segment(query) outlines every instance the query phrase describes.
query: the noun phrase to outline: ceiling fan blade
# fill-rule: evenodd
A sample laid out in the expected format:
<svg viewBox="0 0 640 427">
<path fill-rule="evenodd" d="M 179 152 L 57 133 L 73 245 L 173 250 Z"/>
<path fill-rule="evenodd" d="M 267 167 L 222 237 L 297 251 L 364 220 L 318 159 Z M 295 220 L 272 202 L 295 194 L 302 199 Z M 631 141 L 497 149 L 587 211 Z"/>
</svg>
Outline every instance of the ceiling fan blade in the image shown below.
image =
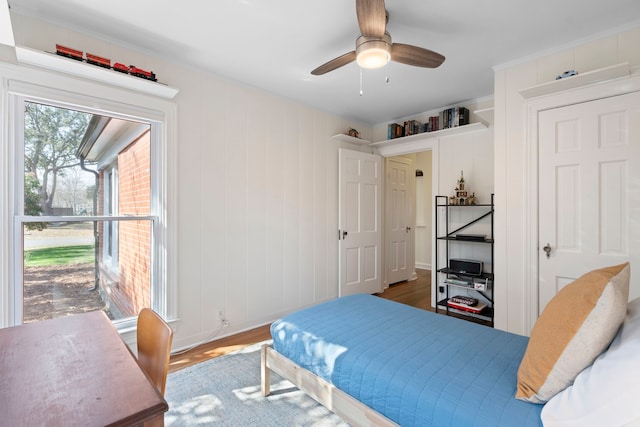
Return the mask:
<svg viewBox="0 0 640 427">
<path fill-rule="evenodd" d="M 318 67 L 311 72 L 312 75 L 321 75 L 334 70 L 354 61 L 356 58 L 356 54 L 355 50 L 333 59 Z"/>
<path fill-rule="evenodd" d="M 393 43 L 391 47 L 391 60 L 401 63 L 414 66 L 429 68 L 435 68 L 439 66 L 444 62 L 445 58 L 444 56 L 436 52 L 415 46 L 398 43 Z"/>
<path fill-rule="evenodd" d="M 356 8 L 358 23 L 361 31 L 361 35 L 369 37 L 381 37 L 385 34 L 386 24 L 386 12 L 384 2 L 384 0 L 356 0 Z"/>
</svg>

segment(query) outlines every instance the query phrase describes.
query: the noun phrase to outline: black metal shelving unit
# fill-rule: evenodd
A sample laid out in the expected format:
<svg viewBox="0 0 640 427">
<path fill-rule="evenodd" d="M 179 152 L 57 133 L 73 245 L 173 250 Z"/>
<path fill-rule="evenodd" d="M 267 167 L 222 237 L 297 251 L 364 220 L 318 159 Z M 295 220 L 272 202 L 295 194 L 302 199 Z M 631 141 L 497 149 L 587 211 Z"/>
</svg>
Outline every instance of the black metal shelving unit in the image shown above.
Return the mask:
<svg viewBox="0 0 640 427">
<path fill-rule="evenodd" d="M 494 194 L 491 194 L 491 204 L 459 205 L 450 205 L 448 196 L 435 196 L 435 220 L 436 228 L 435 263 L 437 274 L 436 293 L 437 297 L 436 312 L 443 311 L 448 315 L 454 313 L 458 316 L 468 317 L 485 322 L 493 327 L 494 319 L 494 273 Z M 463 243 L 468 244 L 485 245 L 490 252 L 489 257 L 489 263 L 483 263 L 484 271 L 479 275 L 471 275 L 450 269 L 450 255 L 452 245 Z M 487 305 L 481 312 L 476 313 L 452 307 L 449 305 L 452 289 L 463 289 L 469 294 L 477 295 L 480 302 Z M 480 238 L 476 234 L 472 237 L 458 236 L 460 232 L 468 229 L 475 224 L 487 220 L 490 224 L 490 234 Z M 473 218 L 453 228 L 450 222 L 452 209 L 473 209 Z M 443 227 L 445 231 L 443 235 L 440 231 Z M 439 292 L 443 286 L 445 292 Z M 482 287 L 482 283 L 486 289 L 477 289 Z M 445 241 L 444 245 L 439 243 Z"/>
</svg>

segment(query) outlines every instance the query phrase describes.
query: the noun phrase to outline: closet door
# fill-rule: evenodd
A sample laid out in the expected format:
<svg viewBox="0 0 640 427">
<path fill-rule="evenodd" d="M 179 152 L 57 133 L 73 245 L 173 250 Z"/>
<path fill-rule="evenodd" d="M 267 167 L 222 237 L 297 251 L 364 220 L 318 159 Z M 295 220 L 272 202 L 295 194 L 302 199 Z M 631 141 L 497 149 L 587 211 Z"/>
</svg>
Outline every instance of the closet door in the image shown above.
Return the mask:
<svg viewBox="0 0 640 427">
<path fill-rule="evenodd" d="M 640 121 L 640 92 L 596 100 L 540 112 L 538 125 L 539 147 L 539 226 L 538 230 L 539 288 L 539 314 L 554 295 L 564 286 L 581 275 L 596 268 L 631 261 L 633 267 L 640 268 Z M 640 292 L 632 289 L 632 297 Z"/>
</svg>

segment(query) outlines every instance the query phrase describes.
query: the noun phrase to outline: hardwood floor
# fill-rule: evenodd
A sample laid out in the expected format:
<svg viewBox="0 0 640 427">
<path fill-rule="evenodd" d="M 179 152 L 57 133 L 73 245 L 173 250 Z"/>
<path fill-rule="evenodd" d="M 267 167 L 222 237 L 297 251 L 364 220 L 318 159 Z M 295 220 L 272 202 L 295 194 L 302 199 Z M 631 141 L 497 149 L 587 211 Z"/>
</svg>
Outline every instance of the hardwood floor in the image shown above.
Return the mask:
<svg viewBox="0 0 640 427">
<path fill-rule="evenodd" d="M 181 353 L 172 355 L 168 372 L 173 372 L 212 358 L 218 357 L 270 338 L 269 324 L 255 329 L 210 342 Z M 418 280 L 407 282 L 402 282 L 392 285 L 377 296 L 431 311 L 431 272 L 427 270 L 417 270 Z"/>
</svg>

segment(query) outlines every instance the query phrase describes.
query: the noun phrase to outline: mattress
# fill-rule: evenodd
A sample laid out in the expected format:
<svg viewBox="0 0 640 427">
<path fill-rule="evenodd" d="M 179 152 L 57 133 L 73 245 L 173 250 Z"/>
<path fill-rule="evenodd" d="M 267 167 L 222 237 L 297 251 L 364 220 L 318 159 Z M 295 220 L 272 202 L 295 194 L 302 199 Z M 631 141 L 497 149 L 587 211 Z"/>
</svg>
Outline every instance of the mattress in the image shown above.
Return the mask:
<svg viewBox="0 0 640 427">
<path fill-rule="evenodd" d="M 529 338 L 450 317 L 444 316 L 370 295 L 352 295 L 327 302 L 290 314 L 271 325 L 274 349 L 302 367 L 312 372 L 402 426 L 541 426 L 540 415 L 543 406 L 515 400 L 517 370 Z"/>
</svg>

